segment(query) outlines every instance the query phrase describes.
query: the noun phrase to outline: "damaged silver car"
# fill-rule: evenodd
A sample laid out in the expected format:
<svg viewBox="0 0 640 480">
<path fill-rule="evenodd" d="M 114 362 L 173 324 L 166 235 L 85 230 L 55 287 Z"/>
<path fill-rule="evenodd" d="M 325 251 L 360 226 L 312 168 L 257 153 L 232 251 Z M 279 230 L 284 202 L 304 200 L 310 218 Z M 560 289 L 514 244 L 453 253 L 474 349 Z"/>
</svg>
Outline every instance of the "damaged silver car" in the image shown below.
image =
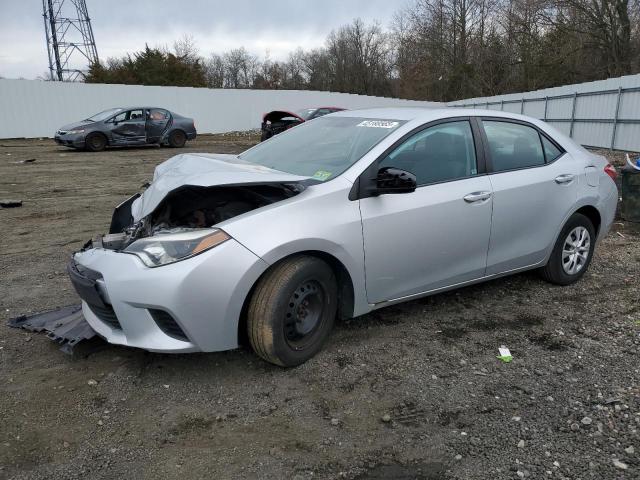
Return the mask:
<svg viewBox="0 0 640 480">
<path fill-rule="evenodd" d="M 336 319 L 357 316 L 388 305 L 530 269 L 539 269 L 546 280 L 563 285 L 577 281 L 587 270 L 596 244 L 610 229 L 616 206 L 615 171 L 603 158 L 590 153 L 542 121 L 500 111 L 397 108 L 341 112 L 313 120 L 237 155 L 187 154 L 176 156 L 157 167 L 150 187 L 116 207 L 109 234 L 98 237 L 73 256 L 67 270 L 82 301 L 83 313 L 93 330 L 112 343 L 162 352 L 207 352 L 234 349 L 246 338 L 258 356 L 281 366 L 296 366 L 319 352 Z"/>
</svg>

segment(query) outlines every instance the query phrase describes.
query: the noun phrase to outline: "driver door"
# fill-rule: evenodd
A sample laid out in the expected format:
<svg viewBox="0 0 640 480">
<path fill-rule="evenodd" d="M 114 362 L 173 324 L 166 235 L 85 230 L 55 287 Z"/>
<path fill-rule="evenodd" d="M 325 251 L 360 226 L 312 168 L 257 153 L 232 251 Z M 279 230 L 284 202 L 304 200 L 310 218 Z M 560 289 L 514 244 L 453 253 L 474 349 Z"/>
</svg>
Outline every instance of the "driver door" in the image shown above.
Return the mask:
<svg viewBox="0 0 640 480">
<path fill-rule="evenodd" d="M 146 121 L 146 139 L 147 143 L 158 143 L 161 139 L 168 126 L 170 120 L 170 116 L 169 112 L 163 109 L 149 109 Z"/>
<path fill-rule="evenodd" d="M 110 121 L 111 125 L 111 132 L 113 143 L 119 145 L 137 145 L 146 143 L 145 124 L 145 118 L 143 109 L 135 109 L 118 114 Z"/>
<path fill-rule="evenodd" d="M 491 183 L 485 173 L 484 160 L 477 127 L 468 118 L 456 119 L 431 124 L 401 141 L 378 161 L 375 171 L 383 167 L 394 167 L 411 172 L 416 176 L 417 188 L 412 193 L 386 194 L 360 199 L 365 257 L 365 270 L 367 297 L 372 304 L 393 300 L 477 279 L 485 275 L 491 225 L 492 199 Z"/>
</svg>

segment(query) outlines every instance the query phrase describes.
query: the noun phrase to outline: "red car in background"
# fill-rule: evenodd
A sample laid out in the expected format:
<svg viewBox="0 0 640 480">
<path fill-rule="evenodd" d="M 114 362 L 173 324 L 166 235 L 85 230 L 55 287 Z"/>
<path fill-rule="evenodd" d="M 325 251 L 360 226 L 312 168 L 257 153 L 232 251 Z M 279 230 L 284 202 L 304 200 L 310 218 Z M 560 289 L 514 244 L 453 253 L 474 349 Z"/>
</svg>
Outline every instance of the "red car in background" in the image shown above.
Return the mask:
<svg viewBox="0 0 640 480">
<path fill-rule="evenodd" d="M 339 107 L 319 107 L 317 108 L 307 108 L 293 112 L 281 110 L 272 111 L 264 114 L 261 129 L 261 142 L 286 130 L 306 121 L 335 112 L 345 110 Z"/>
</svg>

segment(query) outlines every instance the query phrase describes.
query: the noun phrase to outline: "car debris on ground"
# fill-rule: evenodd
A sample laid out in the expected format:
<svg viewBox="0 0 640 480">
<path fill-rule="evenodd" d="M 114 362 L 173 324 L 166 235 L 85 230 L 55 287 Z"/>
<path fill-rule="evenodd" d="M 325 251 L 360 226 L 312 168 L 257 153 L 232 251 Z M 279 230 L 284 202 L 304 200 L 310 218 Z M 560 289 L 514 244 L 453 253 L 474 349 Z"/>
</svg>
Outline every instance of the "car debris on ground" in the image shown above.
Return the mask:
<svg viewBox="0 0 640 480">
<path fill-rule="evenodd" d="M 18 200 L 6 199 L 4 200 L 0 200 L 0 207 L 5 208 L 14 208 L 21 207 L 22 205 L 22 200 Z"/>
<path fill-rule="evenodd" d="M 511 362 L 513 358 L 509 349 L 503 345 L 503 346 L 499 347 L 499 355 L 496 357 L 500 360 L 505 363 L 507 363 Z"/>
<path fill-rule="evenodd" d="M 73 348 L 81 341 L 90 339 L 96 336 L 96 333 L 86 321 L 83 315 L 80 305 L 73 305 L 30 315 L 23 315 L 13 318 L 8 321 L 8 325 L 15 328 L 22 328 L 29 331 L 38 332 L 46 332 L 48 338 L 61 345 L 60 350 L 68 354 L 73 354 Z"/>
</svg>

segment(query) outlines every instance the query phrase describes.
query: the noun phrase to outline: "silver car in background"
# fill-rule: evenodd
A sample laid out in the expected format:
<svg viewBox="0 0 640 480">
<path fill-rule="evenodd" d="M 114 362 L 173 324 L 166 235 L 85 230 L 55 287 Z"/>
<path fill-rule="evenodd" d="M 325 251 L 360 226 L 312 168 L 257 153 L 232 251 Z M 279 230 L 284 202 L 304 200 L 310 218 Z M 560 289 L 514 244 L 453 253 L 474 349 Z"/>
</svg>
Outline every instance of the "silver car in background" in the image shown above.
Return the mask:
<svg viewBox="0 0 640 480">
<path fill-rule="evenodd" d="M 596 245 L 607 233 L 613 221 L 618 198 L 614 170 L 604 158 L 590 153 L 546 123 L 520 115 L 484 110 L 395 108 L 340 112 L 312 120 L 237 155 L 180 154 L 157 167 L 150 187 L 115 208 L 110 231 L 75 254 L 67 269 L 83 303 L 83 312 L 90 325 L 109 342 L 163 352 L 217 351 L 236 348 L 245 337 L 260 357 L 279 366 L 295 366 L 319 352 L 336 318 L 355 317 L 385 306 L 525 270 L 538 269 L 546 280 L 563 286 L 577 281 L 587 270 Z"/>
</svg>

